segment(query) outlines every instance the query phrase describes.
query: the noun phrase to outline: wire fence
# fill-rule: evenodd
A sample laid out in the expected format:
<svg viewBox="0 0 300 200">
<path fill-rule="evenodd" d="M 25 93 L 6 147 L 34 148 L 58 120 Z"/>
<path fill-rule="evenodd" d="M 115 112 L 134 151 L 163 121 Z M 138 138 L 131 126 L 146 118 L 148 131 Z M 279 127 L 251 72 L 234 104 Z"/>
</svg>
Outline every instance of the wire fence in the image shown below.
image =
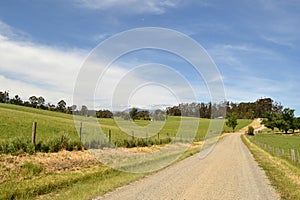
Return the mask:
<svg viewBox="0 0 300 200">
<path fill-rule="evenodd" d="M 291 161 L 295 163 L 300 163 L 300 150 L 295 148 L 286 148 L 278 147 L 263 143 L 263 142 L 258 141 L 253 138 L 250 140 L 255 143 L 255 144 L 259 146 L 270 153 L 274 156 L 281 157 Z"/>
</svg>

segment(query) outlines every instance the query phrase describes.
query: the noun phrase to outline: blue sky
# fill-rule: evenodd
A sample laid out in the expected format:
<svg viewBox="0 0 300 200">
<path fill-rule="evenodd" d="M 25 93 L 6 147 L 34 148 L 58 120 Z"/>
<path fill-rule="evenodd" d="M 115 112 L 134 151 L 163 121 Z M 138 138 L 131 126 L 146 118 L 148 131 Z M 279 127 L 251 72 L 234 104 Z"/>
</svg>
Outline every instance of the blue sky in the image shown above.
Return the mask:
<svg viewBox="0 0 300 200">
<path fill-rule="evenodd" d="M 9 90 L 11 95 L 19 94 L 23 99 L 27 99 L 30 95 L 44 96 L 46 100 L 55 104 L 62 98 L 71 104 L 75 81 L 81 66 L 91 50 L 104 40 L 120 32 L 134 28 L 151 27 L 162 27 L 176 30 L 189 36 L 203 46 L 220 71 L 224 84 L 227 100 L 236 102 L 245 101 L 254 101 L 261 97 L 270 97 L 288 107 L 296 109 L 296 113 L 300 116 L 300 89 L 299 85 L 300 59 L 300 2 L 296 0 L 236 0 L 228 1 L 206 0 L 176 1 L 168 0 L 163 1 L 155 0 L 124 0 L 120 1 L 112 0 L 51 0 L 38 1 L 13 0 L 9 1 L 0 1 L 0 90 Z M 156 51 L 146 51 L 126 56 L 118 61 L 115 68 L 111 69 L 111 77 L 118 79 L 123 76 L 129 66 L 151 62 L 163 63 L 172 66 L 190 80 L 200 95 L 196 97 L 201 101 L 208 101 L 208 94 L 201 94 L 205 89 L 203 81 L 195 79 L 191 70 L 186 70 L 189 65 L 174 56 Z M 110 93 L 102 89 L 96 97 L 104 107 L 108 102 L 101 102 Z M 170 99 L 162 98 L 161 103 Z M 157 87 L 152 93 L 156 96 Z M 186 66 L 183 71 L 179 66 Z M 143 99 L 135 101 L 141 103 Z"/>
</svg>

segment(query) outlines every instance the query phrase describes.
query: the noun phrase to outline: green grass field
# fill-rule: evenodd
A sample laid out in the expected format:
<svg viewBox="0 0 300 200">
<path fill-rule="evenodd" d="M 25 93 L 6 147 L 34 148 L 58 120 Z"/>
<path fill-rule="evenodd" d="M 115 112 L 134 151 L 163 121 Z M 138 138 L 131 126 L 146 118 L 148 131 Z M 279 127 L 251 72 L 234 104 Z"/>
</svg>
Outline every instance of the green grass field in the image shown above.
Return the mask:
<svg viewBox="0 0 300 200">
<path fill-rule="evenodd" d="M 143 177 L 146 174 L 133 174 L 117 171 L 102 165 L 101 164 L 78 170 L 65 172 L 46 172 L 43 167 L 38 163 L 33 164 L 29 160 L 28 163 L 20 166 L 16 166 L 16 169 L 10 169 L 4 165 L 0 169 L 1 174 L 4 173 L 8 176 L 6 181 L 0 182 L 0 199 L 31 199 L 41 195 L 42 199 L 89 199 L 112 190 L 115 188 Z M 69 135 L 70 139 L 79 141 L 79 137 L 74 124 L 73 116 L 67 114 L 36 109 L 7 104 L 0 104 L 0 142 L 9 143 L 12 139 L 19 138 L 31 138 L 32 121 L 37 121 L 37 141 L 46 141 L 52 138 L 65 134 Z M 118 127 L 113 119 L 93 119 L 99 122 L 105 134 L 108 134 L 108 130 L 111 130 L 113 141 L 127 139 L 131 139 L 131 135 L 127 135 Z M 175 135 L 182 119 L 179 117 L 169 117 L 160 131 L 160 138 L 167 138 L 167 132 L 171 138 Z M 182 118 L 187 121 L 182 132 L 186 133 L 190 131 L 189 123 L 196 121 L 199 125 L 196 136 L 202 140 L 208 129 L 210 121 L 209 119 Z M 81 117 L 83 124 L 83 133 L 93 131 L 93 126 L 89 127 L 87 118 Z M 179 159 L 183 159 L 199 151 L 199 148 L 194 148 L 186 151 Z M 239 124 L 238 129 L 249 124 L 252 120 L 239 120 Z M 150 123 L 149 121 L 134 121 L 138 125 L 144 127 Z M 157 138 L 157 135 L 153 135 L 152 138 Z M 224 130 L 230 130 L 226 126 Z M 149 128 L 149 135 L 152 133 Z M 0 157 L 1 161 L 5 157 Z"/>
<path fill-rule="evenodd" d="M 35 109 L 26 107 L 0 103 L 0 142 L 19 137 L 31 138 L 32 122 L 37 121 L 37 141 L 46 141 L 56 136 L 60 136 L 67 133 L 71 140 L 79 140 L 79 136 L 74 124 L 73 116 L 66 114 L 57 112 Z M 177 133 L 181 122 L 182 124 L 182 119 L 186 121 L 185 126 L 181 131 L 185 134 L 193 134 L 189 123 L 198 123 L 199 125 L 195 135 L 196 140 L 203 140 L 204 137 L 209 127 L 210 119 L 202 119 L 174 117 L 168 117 L 167 121 L 163 125 L 159 133 L 160 140 L 169 137 L 173 138 Z M 97 119 L 105 135 L 108 135 L 110 129 L 112 133 L 112 141 L 121 141 L 127 139 L 131 139 L 131 134 L 127 134 L 117 126 L 115 120 L 111 119 Z M 93 129 L 87 121 L 87 118 L 82 117 L 83 125 L 83 134 L 89 134 L 98 129 Z M 158 138 L 158 134 L 153 134 L 151 128 L 143 133 L 135 133 L 135 137 L 145 137 Z M 238 120 L 238 125 L 236 131 L 252 122 L 250 120 Z M 134 121 L 139 126 L 145 126 L 151 123 L 161 123 L 163 122 Z M 230 132 L 231 128 L 224 126 L 224 131 Z M 127 131 L 131 133 L 133 131 Z M 122 121 L 118 123 L 123 123 Z M 100 134 L 96 132 L 95 134 Z"/>
<path fill-rule="evenodd" d="M 257 134 L 254 136 L 254 140 L 265 144 L 270 145 L 273 147 L 279 147 L 279 148 L 288 150 L 289 149 L 294 149 L 300 152 L 300 135 L 298 134 L 293 135 L 287 134 L 289 135 L 279 134 Z"/>
<path fill-rule="evenodd" d="M 300 180 L 300 170 L 299 163 L 291 162 L 291 160 L 284 157 L 280 157 L 276 156 L 275 157 L 276 153 L 270 153 L 268 148 L 265 149 L 259 145 L 256 145 L 256 142 L 252 142 L 256 140 L 269 145 L 282 148 L 289 148 L 298 146 L 299 149 L 300 140 L 300 136 L 278 135 L 268 135 L 263 134 L 259 135 L 255 135 L 255 140 L 251 137 L 245 136 L 247 135 L 242 135 L 242 139 L 249 149 L 253 155 L 255 159 L 259 164 L 265 171 L 271 183 L 276 189 L 279 193 L 282 199 L 300 199 L 300 192 L 299 188 Z"/>
</svg>

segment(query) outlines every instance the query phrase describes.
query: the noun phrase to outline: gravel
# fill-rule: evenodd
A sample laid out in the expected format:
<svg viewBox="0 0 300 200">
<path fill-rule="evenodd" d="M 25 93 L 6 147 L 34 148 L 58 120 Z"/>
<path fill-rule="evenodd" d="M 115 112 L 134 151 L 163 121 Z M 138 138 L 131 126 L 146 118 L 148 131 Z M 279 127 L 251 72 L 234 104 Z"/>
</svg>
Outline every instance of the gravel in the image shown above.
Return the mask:
<svg viewBox="0 0 300 200">
<path fill-rule="evenodd" d="M 242 142 L 240 137 L 242 133 L 232 133 L 219 142 L 211 153 L 205 159 L 199 159 L 197 154 L 164 169 L 143 179 L 122 187 L 101 197 L 97 198 L 98 200 L 133 199 L 147 199 L 151 200 L 164 199 L 210 199 L 245 199 L 249 200 L 254 199 L 270 199 L 275 200 L 280 198 L 269 182 L 264 172 L 257 164 L 247 148 Z"/>
</svg>

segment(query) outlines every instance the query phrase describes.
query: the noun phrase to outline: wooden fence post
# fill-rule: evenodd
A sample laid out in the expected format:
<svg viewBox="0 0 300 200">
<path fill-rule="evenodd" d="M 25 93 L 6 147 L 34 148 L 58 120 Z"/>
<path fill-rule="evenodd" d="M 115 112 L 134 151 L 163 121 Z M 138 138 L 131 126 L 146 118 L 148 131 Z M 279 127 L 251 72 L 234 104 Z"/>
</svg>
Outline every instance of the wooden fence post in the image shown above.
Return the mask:
<svg viewBox="0 0 300 200">
<path fill-rule="evenodd" d="M 109 128 L 109 141 L 111 144 L 111 130 Z"/>
<path fill-rule="evenodd" d="M 82 142 L 82 122 L 80 122 L 80 139 Z"/>
<path fill-rule="evenodd" d="M 34 145 L 35 147 L 36 141 L 36 132 L 37 122 L 33 122 L 32 131 L 32 145 Z"/>
<path fill-rule="evenodd" d="M 293 162 L 295 162 L 295 153 L 294 149 L 291 149 L 291 157 Z"/>
</svg>

